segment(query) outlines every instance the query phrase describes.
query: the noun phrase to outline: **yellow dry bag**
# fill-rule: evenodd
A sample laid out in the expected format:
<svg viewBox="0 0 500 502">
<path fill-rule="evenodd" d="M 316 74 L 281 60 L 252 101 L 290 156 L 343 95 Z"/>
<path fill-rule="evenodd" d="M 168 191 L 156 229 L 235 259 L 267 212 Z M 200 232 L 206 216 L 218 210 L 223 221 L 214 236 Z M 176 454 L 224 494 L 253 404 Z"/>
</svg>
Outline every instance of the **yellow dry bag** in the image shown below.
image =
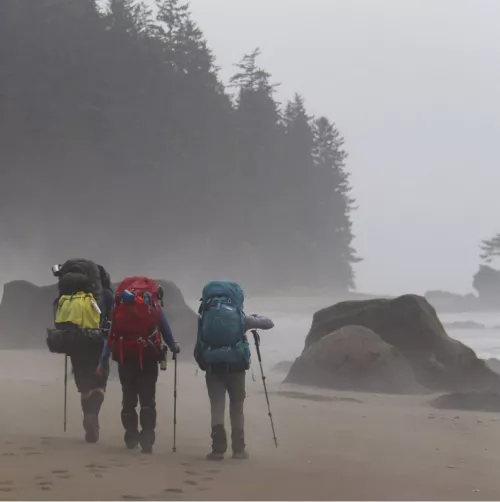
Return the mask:
<svg viewBox="0 0 500 502">
<path fill-rule="evenodd" d="M 92 294 L 90 293 L 79 292 L 73 295 L 64 295 L 59 298 L 55 321 L 57 326 L 58 323 L 71 323 L 83 329 L 96 329 L 100 328 L 101 312 Z"/>
</svg>

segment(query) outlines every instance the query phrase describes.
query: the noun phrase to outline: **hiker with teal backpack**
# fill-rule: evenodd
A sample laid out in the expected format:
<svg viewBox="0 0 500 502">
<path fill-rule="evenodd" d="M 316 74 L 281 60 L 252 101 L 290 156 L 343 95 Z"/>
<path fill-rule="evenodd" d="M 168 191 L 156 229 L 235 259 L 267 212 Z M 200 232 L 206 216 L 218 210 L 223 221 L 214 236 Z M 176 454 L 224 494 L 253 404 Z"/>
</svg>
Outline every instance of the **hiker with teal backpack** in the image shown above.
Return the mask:
<svg viewBox="0 0 500 502">
<path fill-rule="evenodd" d="M 207 460 L 222 460 L 227 450 L 227 437 L 224 423 L 226 392 L 229 396 L 229 403 L 233 459 L 248 459 L 248 454 L 245 443 L 244 426 L 245 375 L 250 366 L 250 348 L 246 335 L 247 331 L 260 329 L 265 330 L 273 328 L 274 324 L 270 319 L 255 315 L 247 316 L 244 312 L 244 294 L 242 288 L 236 283 L 228 281 L 214 281 L 208 283 L 203 289 L 199 312 L 197 341 L 194 352 L 194 356 L 201 370 L 206 371 L 206 383 L 211 406 L 212 450 L 207 456 Z"/>
</svg>

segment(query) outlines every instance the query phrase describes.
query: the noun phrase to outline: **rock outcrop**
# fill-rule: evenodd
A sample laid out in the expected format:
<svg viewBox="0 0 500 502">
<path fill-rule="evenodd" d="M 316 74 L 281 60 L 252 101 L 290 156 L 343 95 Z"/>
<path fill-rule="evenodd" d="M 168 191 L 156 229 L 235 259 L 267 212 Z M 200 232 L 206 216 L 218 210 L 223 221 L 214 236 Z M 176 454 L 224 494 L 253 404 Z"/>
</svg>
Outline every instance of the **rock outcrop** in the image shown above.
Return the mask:
<svg viewBox="0 0 500 502">
<path fill-rule="evenodd" d="M 492 370 L 494 372 L 498 374 L 500 374 L 500 360 L 499 360 L 495 358 L 490 358 L 485 361 L 485 362 L 488 368 Z"/>
<path fill-rule="evenodd" d="M 498 412 L 500 411 L 500 394 L 497 392 L 456 392 L 454 393 L 446 394 L 433 399 L 430 404 L 435 408 L 440 409 L 450 409 L 475 411 Z"/>
<path fill-rule="evenodd" d="M 473 321 L 454 321 L 456 322 L 447 323 L 443 324 L 444 328 L 448 330 L 482 330 L 487 328 L 484 324 Z"/>
<path fill-rule="evenodd" d="M 480 303 L 485 308 L 498 311 L 500 303 L 500 271 L 486 265 L 480 265 L 478 272 L 474 275 L 473 282 L 473 286 L 478 293 Z"/>
<path fill-rule="evenodd" d="M 483 309 L 480 301 L 478 297 L 471 293 L 464 295 L 457 294 L 439 290 L 429 291 L 425 293 L 425 299 L 439 312 L 475 312 L 480 311 Z"/>
<path fill-rule="evenodd" d="M 396 348 L 383 341 L 381 337 L 371 330 L 361 326 L 345 326 L 323 337 L 318 341 L 310 345 L 294 363 L 285 381 L 331 388 L 371 392 L 392 393 L 412 393 L 420 390 L 415 378 L 412 367 Z"/>
<path fill-rule="evenodd" d="M 277 372 L 284 373 L 288 373 L 293 364 L 293 361 L 288 361 L 284 360 L 286 361 L 281 361 L 276 364 L 272 367 L 272 371 Z"/>
<path fill-rule="evenodd" d="M 57 295 L 57 285 L 40 287 L 25 281 L 14 281 L 4 285 L 4 290 L 2 300 L 0 304 L 0 349 L 42 348 L 46 350 L 46 327 L 53 327 L 53 303 Z M 182 346 L 184 355 L 190 354 L 196 340 L 197 318 L 196 314 L 188 307 L 180 290 L 175 284 L 169 281 L 159 280 L 158 283 L 164 288 L 164 308 L 173 332 L 177 340 Z"/>
<path fill-rule="evenodd" d="M 436 390 L 488 390 L 496 388 L 500 385 L 499 376 L 490 370 L 476 355 L 473 350 L 447 335 L 433 307 L 422 297 L 414 295 L 406 295 L 393 299 L 376 299 L 372 300 L 343 302 L 316 312 L 307 338 L 302 356 L 297 361 L 301 359 L 307 351 L 325 337 L 346 326 L 363 326 L 373 331 L 387 344 L 397 349 L 412 367 L 418 382 L 426 388 Z M 294 381 L 301 383 L 299 378 L 295 377 Z M 295 371 L 293 367 L 290 373 Z"/>
</svg>

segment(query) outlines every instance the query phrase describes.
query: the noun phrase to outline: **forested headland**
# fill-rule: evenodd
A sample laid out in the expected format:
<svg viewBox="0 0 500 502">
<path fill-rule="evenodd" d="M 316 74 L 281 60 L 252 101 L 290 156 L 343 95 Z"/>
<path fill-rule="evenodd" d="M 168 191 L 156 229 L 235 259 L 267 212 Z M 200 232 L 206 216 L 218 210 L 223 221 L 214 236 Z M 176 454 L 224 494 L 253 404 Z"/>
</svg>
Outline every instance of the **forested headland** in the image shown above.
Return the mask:
<svg viewBox="0 0 500 502">
<path fill-rule="evenodd" d="M 219 76 L 215 56 L 185 2 L 178 0 L 159 0 L 154 11 L 133 0 L 111 0 L 104 4 L 89 0 L 1 0 L 0 5 L 0 201 L 1 207 L 0 238 L 14 247 L 39 252 L 48 263 L 66 259 L 65 251 L 96 259 L 117 274 L 135 273 L 140 261 L 150 261 L 168 279 L 187 273 L 200 284 L 212 278 L 231 278 L 242 282 L 249 291 L 267 291 L 298 286 L 330 288 L 341 292 L 355 287 L 353 265 L 359 260 L 353 247 L 352 212 L 355 206 L 346 165 L 347 153 L 342 136 L 331 117 L 311 116 L 306 108 L 307 96 L 293 95 L 288 102 L 277 102 L 276 84 L 269 70 L 259 66 L 259 50 L 251 50 L 236 63 L 231 82 L 224 85 Z M 259 34 L 255 33 L 255 46 L 259 46 Z"/>
</svg>

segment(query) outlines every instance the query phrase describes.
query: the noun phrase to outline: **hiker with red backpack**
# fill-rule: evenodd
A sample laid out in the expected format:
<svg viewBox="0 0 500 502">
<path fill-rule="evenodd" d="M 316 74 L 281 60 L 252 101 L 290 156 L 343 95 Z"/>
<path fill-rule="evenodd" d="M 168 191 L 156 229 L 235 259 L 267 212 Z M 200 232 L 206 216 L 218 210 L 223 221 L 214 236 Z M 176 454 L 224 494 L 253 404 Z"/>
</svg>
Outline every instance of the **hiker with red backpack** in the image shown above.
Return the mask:
<svg viewBox="0 0 500 502">
<path fill-rule="evenodd" d="M 246 335 L 247 331 L 260 329 L 265 330 L 275 327 L 273 321 L 263 316 L 247 315 L 243 312 L 244 296 L 242 288 L 236 283 L 228 281 L 211 281 L 203 288 L 202 297 L 199 309 L 198 330 L 194 356 L 201 370 L 206 371 L 206 383 L 211 406 L 212 450 L 206 457 L 207 460 L 223 460 L 227 447 L 227 437 L 224 425 L 226 392 L 229 396 L 229 406 L 231 427 L 232 457 L 236 459 L 245 459 L 249 457 L 245 443 L 243 406 L 246 397 L 245 386 L 246 371 L 250 366 L 250 348 Z"/>
<path fill-rule="evenodd" d="M 125 432 L 124 438 L 127 448 L 135 449 L 140 443 L 143 453 L 152 453 L 155 438 L 156 416 L 157 418 L 155 397 L 159 363 L 165 356 L 165 347 L 169 348 L 175 356 L 181 350 L 175 340 L 163 309 L 163 290 L 154 280 L 144 277 L 130 277 L 123 280 L 116 291 L 114 308 L 108 341 L 103 350 L 97 370 L 98 375 L 107 368 L 110 354 L 119 366 L 119 376 L 123 392 L 121 419 Z M 140 413 L 139 418 L 135 409 L 140 402 Z M 139 433 L 139 421 L 142 427 Z"/>
</svg>

